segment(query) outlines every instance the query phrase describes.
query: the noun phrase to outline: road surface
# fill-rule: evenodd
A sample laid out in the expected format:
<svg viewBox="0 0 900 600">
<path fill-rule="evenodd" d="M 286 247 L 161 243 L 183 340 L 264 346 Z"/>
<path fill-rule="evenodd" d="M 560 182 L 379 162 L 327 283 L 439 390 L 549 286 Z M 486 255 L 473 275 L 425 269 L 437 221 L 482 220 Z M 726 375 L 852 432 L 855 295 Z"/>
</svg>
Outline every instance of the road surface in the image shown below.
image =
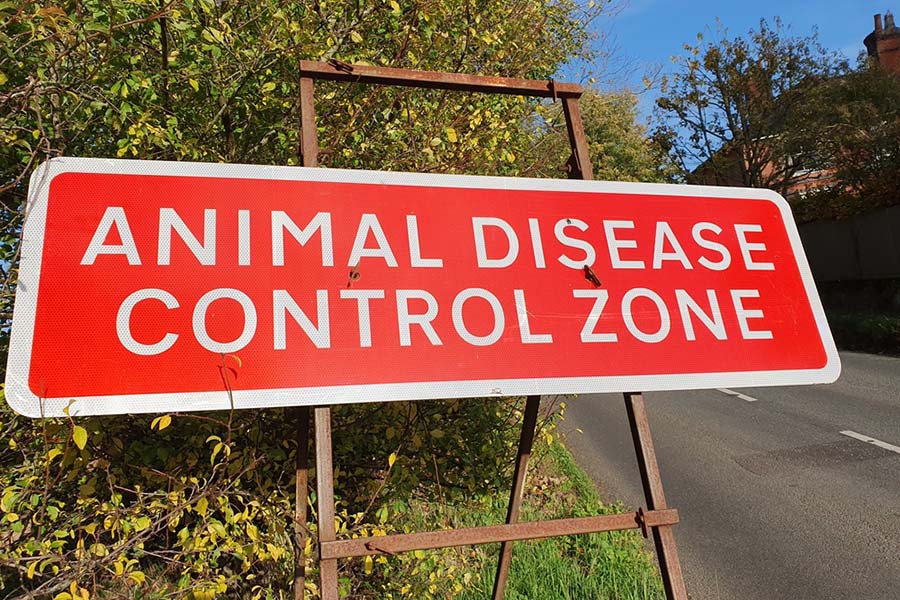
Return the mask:
<svg viewBox="0 0 900 600">
<path fill-rule="evenodd" d="M 669 507 L 678 508 L 682 522 L 674 528 L 690 598 L 700 600 L 839 600 L 843 599 L 900 600 L 900 359 L 842 352 L 842 377 L 832 385 L 655 393 L 644 395 Z M 607 500 L 619 499 L 633 508 L 644 504 L 622 395 L 585 395 L 570 401 L 563 430 L 570 448 Z"/>
</svg>

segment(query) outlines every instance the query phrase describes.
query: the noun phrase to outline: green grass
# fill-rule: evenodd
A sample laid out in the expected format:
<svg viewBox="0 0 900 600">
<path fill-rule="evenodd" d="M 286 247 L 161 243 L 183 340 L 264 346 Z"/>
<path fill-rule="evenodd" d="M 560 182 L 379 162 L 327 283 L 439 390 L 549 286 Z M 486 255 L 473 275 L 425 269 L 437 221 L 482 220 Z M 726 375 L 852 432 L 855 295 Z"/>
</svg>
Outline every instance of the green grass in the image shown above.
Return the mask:
<svg viewBox="0 0 900 600">
<path fill-rule="evenodd" d="M 654 558 L 644 549 L 644 539 L 635 531 L 570 536 L 515 543 L 505 599 L 510 600 L 604 600 L 652 600 L 664 598 Z M 590 481 L 561 444 L 553 443 L 549 448 L 545 448 L 533 459 L 522 509 L 522 521 L 531 521 L 622 512 L 622 507 L 603 504 Z M 467 564 L 476 574 L 462 591 L 446 596 L 463 600 L 482 600 L 491 596 L 499 549 L 499 543 L 472 549 L 444 550 L 442 560 L 452 560 L 452 554 L 468 557 Z M 433 527 L 435 514 L 450 515 L 454 527 L 471 527 L 501 523 L 505 520 L 506 500 L 499 492 L 496 501 L 479 509 L 455 507 L 421 507 L 417 512 L 423 528 Z"/>
</svg>

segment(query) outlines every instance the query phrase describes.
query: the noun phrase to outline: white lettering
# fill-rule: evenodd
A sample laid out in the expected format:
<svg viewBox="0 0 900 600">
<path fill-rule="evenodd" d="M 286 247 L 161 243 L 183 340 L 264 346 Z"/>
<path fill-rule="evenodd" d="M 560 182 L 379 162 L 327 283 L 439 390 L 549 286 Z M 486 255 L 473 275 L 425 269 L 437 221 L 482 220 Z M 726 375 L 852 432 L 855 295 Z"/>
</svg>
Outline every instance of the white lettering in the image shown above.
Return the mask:
<svg viewBox="0 0 900 600">
<path fill-rule="evenodd" d="M 578 249 L 585 253 L 584 259 L 580 261 L 576 261 L 564 254 L 558 257 L 558 261 L 565 266 L 572 269 L 581 269 L 586 265 L 592 266 L 596 259 L 596 254 L 594 248 L 587 242 L 580 239 L 569 237 L 565 232 L 566 227 L 574 227 L 582 232 L 588 229 L 587 223 L 578 219 L 571 218 L 569 219 L 562 219 L 557 222 L 554 227 L 554 233 L 559 242 L 568 247 Z"/>
<path fill-rule="evenodd" d="M 136 305 L 144 300 L 153 299 L 161 301 L 169 309 L 179 308 L 179 303 L 173 295 L 161 289 L 149 288 L 136 291 L 127 297 L 121 304 L 117 314 L 116 323 L 116 329 L 119 340 L 128 351 L 141 356 L 149 356 L 159 354 L 169 349 L 177 340 L 179 336 L 173 333 L 166 333 L 160 341 L 154 344 L 144 344 L 136 341 L 131 333 L 130 322 L 131 313 Z"/>
<path fill-rule="evenodd" d="M 609 297 L 609 291 L 600 289 L 573 289 L 573 296 L 576 298 L 594 298 L 595 300 L 580 335 L 582 343 L 615 342 L 618 340 L 616 333 L 595 333 L 595 329 L 604 309 Z"/>
<path fill-rule="evenodd" d="M 417 217 L 414 215 L 407 215 L 407 227 L 409 243 L 411 263 L 411 267 L 426 267 L 439 268 L 443 266 L 443 262 L 441 258 L 423 259 L 421 255 L 421 251 L 419 234 L 417 222 Z"/>
<path fill-rule="evenodd" d="M 518 239 L 512 227 L 504 220 L 492 217 L 473 217 L 472 220 L 478 268 L 504 268 L 510 266 L 517 257 L 519 249 Z M 507 236 L 508 248 L 507 254 L 501 258 L 488 258 L 487 254 L 484 229 L 487 225 L 501 230 Z"/>
<path fill-rule="evenodd" d="M 273 290 L 273 310 L 274 350 L 286 350 L 286 316 L 288 312 L 314 345 L 318 348 L 330 348 L 330 330 L 328 296 L 326 290 L 317 290 L 316 294 L 317 302 L 317 316 L 318 326 L 314 326 L 309 318 L 286 290 Z"/>
<path fill-rule="evenodd" d="M 216 209 L 204 209 L 203 241 L 202 245 L 173 208 L 160 208 L 158 238 L 158 265 L 169 265 L 171 258 L 171 245 L 172 231 L 175 231 L 201 265 L 208 266 L 214 266 L 216 262 Z"/>
<path fill-rule="evenodd" d="M 624 249 L 637 249 L 637 244 L 636 240 L 623 240 L 616 238 L 616 229 L 634 229 L 634 221 L 612 220 L 604 220 L 603 223 L 612 266 L 615 269 L 645 269 L 645 262 L 638 260 L 632 260 L 628 261 L 620 259 L 619 250 Z"/>
<path fill-rule="evenodd" d="M 230 288 L 217 288 L 203 295 L 195 305 L 192 318 L 192 324 L 195 337 L 202 347 L 212 352 L 219 353 L 231 353 L 239 351 L 251 341 L 256 331 L 257 315 L 253 302 L 247 295 L 238 290 Z M 217 342 L 209 336 L 206 327 L 206 315 L 210 305 L 215 301 L 221 299 L 229 299 L 237 301 L 241 305 L 244 315 L 244 326 L 241 334 L 234 340 L 230 342 Z"/>
<path fill-rule="evenodd" d="M 754 262 L 751 256 L 751 252 L 756 251 L 762 252 L 766 250 L 765 243 L 750 243 L 746 238 L 746 233 L 761 233 L 762 229 L 761 225 L 755 224 L 736 224 L 734 227 L 737 235 L 739 247 L 747 270 L 775 270 L 774 264 L 769 262 Z"/>
<path fill-rule="evenodd" d="M 743 339 L 772 339 L 773 335 L 771 331 L 767 330 L 751 330 L 748 323 L 748 319 L 756 319 L 764 317 L 763 311 L 756 309 L 746 309 L 743 304 L 744 298 L 759 298 L 760 294 L 758 290 L 732 290 L 731 294 L 739 325 Z"/>
<path fill-rule="evenodd" d="M 675 294 L 687 340 L 696 342 L 696 337 L 691 317 L 692 312 L 718 340 L 727 340 L 723 317 L 714 290 L 707 290 L 707 297 L 709 302 L 711 315 L 707 315 L 695 300 L 684 289 L 676 289 Z"/>
<path fill-rule="evenodd" d="M 284 211 L 272 211 L 271 217 L 272 253 L 272 266 L 284 266 L 284 231 L 287 230 L 300 245 L 304 245 L 309 241 L 317 229 L 320 233 L 321 239 L 322 266 L 329 267 L 334 267 L 331 220 L 331 214 L 326 212 L 319 212 L 309 223 L 305 229 L 299 228 Z"/>
<path fill-rule="evenodd" d="M 80 265 L 93 265 L 96 258 L 99 254 L 116 254 L 125 255 L 129 265 L 141 265 L 139 255 L 123 207 L 107 207 L 101 220 L 81 261 Z M 114 224 L 122 244 L 103 244 Z"/>
<path fill-rule="evenodd" d="M 701 222 L 694 225 L 692 229 L 692 236 L 696 244 L 705 249 L 720 253 L 721 258 L 718 262 L 714 262 L 705 257 L 698 258 L 698 262 L 707 269 L 718 271 L 726 270 L 731 265 L 731 256 L 729 251 L 726 246 L 717 242 L 703 238 L 701 233 L 705 231 L 712 231 L 717 235 L 721 233 L 722 229 L 713 223 Z"/>
<path fill-rule="evenodd" d="M 542 241 L 540 234 L 538 219 L 530 218 L 528 220 L 536 269 L 537 268 L 546 268 L 545 258 L 544 255 Z"/>
<path fill-rule="evenodd" d="M 369 302 L 372 299 L 385 299 L 385 294 L 384 290 L 346 289 L 340 291 L 340 298 L 345 299 L 355 299 L 357 303 L 360 343 L 360 347 L 371 347 L 372 343 L 371 330 L 370 305 Z"/>
<path fill-rule="evenodd" d="M 411 346 L 411 334 L 410 329 L 413 324 L 420 326 L 432 345 L 442 345 L 442 342 L 431 324 L 438 314 L 438 304 L 433 295 L 423 290 L 398 290 L 396 292 L 399 334 L 401 346 Z M 425 300 L 427 312 L 419 314 L 411 314 L 409 308 L 409 299 Z"/>
<path fill-rule="evenodd" d="M 358 266 L 362 257 L 383 258 L 389 267 L 398 267 L 398 264 L 376 214 L 367 213 L 362 215 L 348 262 L 348 266 L 353 267 Z M 366 248 L 365 244 L 371 231 L 374 236 L 378 248 Z"/>
<path fill-rule="evenodd" d="M 684 268 L 689 270 L 693 268 L 687 256 L 668 223 L 663 221 L 657 222 L 655 237 L 652 269 L 661 269 L 663 261 L 670 260 L 676 260 L 680 262 Z M 673 247 L 671 252 L 665 251 L 664 246 L 667 241 Z"/>
<path fill-rule="evenodd" d="M 238 210 L 238 266 L 249 266 L 251 263 L 250 232 L 250 210 Z"/>
<path fill-rule="evenodd" d="M 551 334 L 532 334 L 530 329 L 529 316 L 524 295 L 524 291 L 517 288 L 514 292 L 515 303 L 522 343 L 524 344 L 543 343 L 552 343 L 553 339 Z"/>
<path fill-rule="evenodd" d="M 624 296 L 622 302 L 622 314 L 626 327 L 635 338 L 646 343 L 658 343 L 666 338 L 671 328 L 669 313 L 666 306 L 661 297 L 653 291 L 646 288 L 635 288 L 628 291 Z M 655 304 L 660 317 L 660 325 L 658 331 L 651 333 L 645 332 L 637 327 L 632 309 L 632 304 L 636 298 L 647 298 Z"/>
<path fill-rule="evenodd" d="M 495 295 L 482 288 L 468 288 L 461 291 L 455 298 L 452 305 L 452 321 L 457 332 L 464 341 L 475 346 L 486 346 L 494 344 L 501 338 L 505 325 L 505 319 L 501 304 Z M 488 302 L 494 314 L 494 326 L 491 332 L 483 336 L 472 334 L 466 327 L 462 314 L 465 302 L 472 298 L 482 298 Z"/>
</svg>

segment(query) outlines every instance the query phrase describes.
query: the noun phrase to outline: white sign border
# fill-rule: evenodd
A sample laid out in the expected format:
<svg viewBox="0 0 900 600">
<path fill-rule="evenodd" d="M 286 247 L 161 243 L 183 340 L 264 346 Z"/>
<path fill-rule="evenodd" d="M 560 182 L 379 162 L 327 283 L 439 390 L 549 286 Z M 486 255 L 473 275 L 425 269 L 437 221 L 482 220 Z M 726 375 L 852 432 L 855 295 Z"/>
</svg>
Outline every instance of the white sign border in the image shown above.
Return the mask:
<svg viewBox="0 0 900 600">
<path fill-rule="evenodd" d="M 73 416 L 229 409 L 232 405 L 227 391 L 170 393 L 41 399 L 31 391 L 28 384 L 49 190 L 53 178 L 64 173 L 99 173 L 251 179 L 464 188 L 656 195 L 770 201 L 779 208 L 827 357 L 826 365 L 819 369 L 616 376 L 439 381 L 275 389 L 235 390 L 232 395 L 235 409 L 325 405 L 366 402 L 453 398 L 704 389 L 831 383 L 840 376 L 841 364 L 788 203 L 778 193 L 762 189 L 551 179 L 494 177 L 255 165 L 60 157 L 38 166 L 30 180 L 8 362 L 5 394 L 10 407 L 28 417 L 63 417 L 66 409 Z"/>
</svg>

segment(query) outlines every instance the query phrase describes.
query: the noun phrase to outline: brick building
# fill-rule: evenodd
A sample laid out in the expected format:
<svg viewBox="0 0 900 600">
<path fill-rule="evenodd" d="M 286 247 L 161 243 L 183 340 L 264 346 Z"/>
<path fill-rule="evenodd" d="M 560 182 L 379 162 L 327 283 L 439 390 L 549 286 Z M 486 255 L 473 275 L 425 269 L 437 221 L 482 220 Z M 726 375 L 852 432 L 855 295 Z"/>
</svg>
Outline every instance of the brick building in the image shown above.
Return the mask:
<svg viewBox="0 0 900 600">
<path fill-rule="evenodd" d="M 900 75 L 900 29 L 895 25 L 894 16 L 890 11 L 884 15 L 884 22 L 882 22 L 882 15 L 877 13 L 874 17 L 874 31 L 867 35 L 864 42 L 869 56 L 875 59 L 881 67 L 893 73 Z"/>
</svg>

